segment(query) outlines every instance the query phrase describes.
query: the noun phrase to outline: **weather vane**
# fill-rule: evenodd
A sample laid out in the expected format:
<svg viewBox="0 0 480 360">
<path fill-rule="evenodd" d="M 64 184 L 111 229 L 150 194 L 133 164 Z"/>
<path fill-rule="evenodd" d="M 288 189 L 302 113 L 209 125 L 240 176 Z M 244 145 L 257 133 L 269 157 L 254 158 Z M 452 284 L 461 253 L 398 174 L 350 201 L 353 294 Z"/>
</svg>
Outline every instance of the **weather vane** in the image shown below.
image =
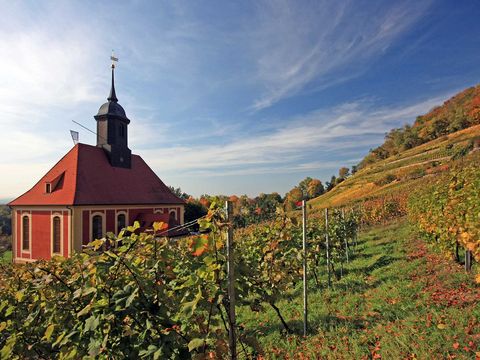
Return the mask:
<svg viewBox="0 0 480 360">
<path fill-rule="evenodd" d="M 110 58 L 112 60 L 112 64 L 111 67 L 114 68 L 115 68 L 115 62 L 118 62 L 118 58 L 114 56 L 114 50 L 112 50 L 112 54 Z"/>
</svg>

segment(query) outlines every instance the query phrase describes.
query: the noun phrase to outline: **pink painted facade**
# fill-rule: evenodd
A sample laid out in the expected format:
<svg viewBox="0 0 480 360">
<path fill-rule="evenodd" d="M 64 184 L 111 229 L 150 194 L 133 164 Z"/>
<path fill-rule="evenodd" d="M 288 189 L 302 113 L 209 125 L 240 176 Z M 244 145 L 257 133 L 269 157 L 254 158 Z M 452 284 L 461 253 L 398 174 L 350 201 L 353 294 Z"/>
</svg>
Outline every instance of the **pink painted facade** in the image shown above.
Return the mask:
<svg viewBox="0 0 480 360">
<path fill-rule="evenodd" d="M 21 208 L 13 207 L 13 235 L 14 261 L 19 263 L 43 259 L 47 260 L 55 256 L 69 257 L 75 251 L 81 251 L 84 246 L 94 239 L 93 228 L 93 217 L 98 215 L 101 219 L 101 235 L 104 236 L 108 231 L 117 234 L 123 226 L 119 217 L 123 215 L 125 220 L 125 226 L 133 225 L 133 223 L 146 214 L 163 214 L 167 215 L 175 213 L 175 222 L 168 225 L 172 227 L 183 222 L 183 205 L 173 204 L 169 206 L 161 205 L 151 207 L 141 206 L 121 206 L 117 207 L 109 206 L 103 208 L 99 206 L 85 207 L 46 208 L 30 207 Z M 55 251 L 54 246 L 55 236 L 60 238 L 59 251 Z M 56 234 L 54 228 L 54 221 L 59 221 L 59 227 Z M 24 224 L 28 224 L 28 231 L 24 231 Z"/>
</svg>

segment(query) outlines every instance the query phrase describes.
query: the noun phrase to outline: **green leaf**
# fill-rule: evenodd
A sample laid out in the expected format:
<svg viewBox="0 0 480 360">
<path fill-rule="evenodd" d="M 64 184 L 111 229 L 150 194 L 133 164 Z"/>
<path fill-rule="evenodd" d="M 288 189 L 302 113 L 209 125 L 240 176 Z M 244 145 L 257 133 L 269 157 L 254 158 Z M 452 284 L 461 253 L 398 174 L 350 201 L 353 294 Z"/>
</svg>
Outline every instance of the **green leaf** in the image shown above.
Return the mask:
<svg viewBox="0 0 480 360">
<path fill-rule="evenodd" d="M 128 232 L 133 233 L 139 228 L 140 228 L 140 223 L 137 221 L 135 221 L 133 226 L 128 226 L 127 229 Z"/>
<path fill-rule="evenodd" d="M 77 359 L 77 350 L 78 349 L 74 348 L 67 353 L 61 357 L 64 360 Z"/>
<path fill-rule="evenodd" d="M 95 330 L 98 326 L 99 325 L 99 321 L 98 317 L 96 317 L 92 315 L 92 316 L 88 318 L 85 322 L 84 332 L 85 331 L 91 331 Z"/>
<path fill-rule="evenodd" d="M 138 291 L 138 289 L 135 289 L 133 293 L 127 298 L 125 305 L 126 307 L 130 306 L 130 305 L 133 301 L 137 295 Z"/>
<path fill-rule="evenodd" d="M 8 300 L 5 300 L 1 302 L 0 307 L 0 312 L 4 310 L 3 309 L 8 305 Z"/>
<path fill-rule="evenodd" d="M 89 304 L 83 308 L 78 314 L 77 312 L 77 317 L 78 317 L 88 314 L 91 310 L 91 306 L 92 308 L 91 304 Z"/>
<path fill-rule="evenodd" d="M 93 337 L 90 341 L 88 348 L 89 354 L 90 357 L 96 358 L 96 357 L 100 352 L 101 345 L 101 341 L 98 339 L 93 339 Z"/>
<path fill-rule="evenodd" d="M 191 352 L 196 349 L 204 345 L 204 340 L 199 338 L 194 338 L 196 339 L 192 339 L 188 344 L 188 348 L 190 352 Z"/>
<path fill-rule="evenodd" d="M 189 302 L 184 303 L 181 310 L 182 312 L 183 313 L 189 316 L 193 315 L 198 303 L 202 298 L 202 291 L 200 286 L 198 286 L 198 290 L 197 294 L 193 300 Z"/>
<path fill-rule="evenodd" d="M 66 334 L 66 332 L 62 332 L 57 338 L 55 342 L 52 345 L 52 347 L 54 347 L 58 345 L 62 341 Z"/>
<path fill-rule="evenodd" d="M 25 291 L 26 290 L 21 290 L 16 292 L 15 297 L 18 302 L 21 302 L 24 297 Z"/>
<path fill-rule="evenodd" d="M 103 307 L 107 306 L 108 304 L 108 299 L 106 298 L 102 298 L 98 300 L 97 300 L 94 305 L 96 308 Z"/>
<path fill-rule="evenodd" d="M 52 334 L 54 330 L 55 326 L 54 324 L 50 324 L 47 328 L 44 335 L 43 339 L 44 339 L 49 342 Z"/>
<path fill-rule="evenodd" d="M 13 352 L 14 347 L 16 342 L 16 336 L 17 335 L 13 334 L 7 340 L 3 348 L 1 349 L 0 354 L 0 358 L 2 359 L 6 359 L 10 358 Z"/>
<path fill-rule="evenodd" d="M 157 360 L 162 358 L 162 356 L 163 352 L 161 348 L 157 350 L 153 355 L 153 360 Z"/>
<path fill-rule="evenodd" d="M 7 317 L 12 314 L 15 309 L 15 306 L 12 305 L 8 307 L 5 313 L 5 317 Z"/>
</svg>

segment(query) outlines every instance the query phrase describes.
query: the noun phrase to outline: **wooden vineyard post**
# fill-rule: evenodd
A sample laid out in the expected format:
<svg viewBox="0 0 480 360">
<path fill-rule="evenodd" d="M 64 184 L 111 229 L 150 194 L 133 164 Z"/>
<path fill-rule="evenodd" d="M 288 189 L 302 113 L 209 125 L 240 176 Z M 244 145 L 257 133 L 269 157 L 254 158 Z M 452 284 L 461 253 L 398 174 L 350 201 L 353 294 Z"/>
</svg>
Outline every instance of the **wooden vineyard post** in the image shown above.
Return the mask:
<svg viewBox="0 0 480 360">
<path fill-rule="evenodd" d="M 329 247 L 328 220 L 328 208 L 326 208 L 325 211 L 325 230 L 326 250 L 327 265 L 328 283 L 328 287 L 331 287 L 331 281 L 330 262 L 330 251 Z"/>
<path fill-rule="evenodd" d="M 467 250 L 465 252 L 465 271 L 469 272 L 471 271 L 472 263 L 472 255 L 471 251 Z"/>
<path fill-rule="evenodd" d="M 306 233 L 307 213 L 306 200 L 302 200 L 302 208 L 303 230 L 303 301 L 304 313 L 303 330 L 303 334 L 306 338 L 307 335 L 308 317 L 308 312 L 307 289 L 307 246 Z"/>
<path fill-rule="evenodd" d="M 345 212 L 343 208 L 342 210 L 342 219 L 344 231 L 344 234 L 345 238 L 344 238 L 346 257 L 346 262 L 349 263 L 349 247 L 348 240 L 346 235 L 346 231 L 345 216 Z"/>
<path fill-rule="evenodd" d="M 228 286 L 229 314 L 228 313 L 229 331 L 229 337 L 230 359 L 235 360 L 237 359 L 236 342 L 236 336 L 235 332 L 236 324 L 235 301 L 235 290 L 234 263 L 233 228 L 231 223 L 232 219 L 232 205 L 230 201 L 226 201 L 225 205 L 226 215 L 226 219 L 228 223 L 227 238 L 227 264 Z"/>
</svg>

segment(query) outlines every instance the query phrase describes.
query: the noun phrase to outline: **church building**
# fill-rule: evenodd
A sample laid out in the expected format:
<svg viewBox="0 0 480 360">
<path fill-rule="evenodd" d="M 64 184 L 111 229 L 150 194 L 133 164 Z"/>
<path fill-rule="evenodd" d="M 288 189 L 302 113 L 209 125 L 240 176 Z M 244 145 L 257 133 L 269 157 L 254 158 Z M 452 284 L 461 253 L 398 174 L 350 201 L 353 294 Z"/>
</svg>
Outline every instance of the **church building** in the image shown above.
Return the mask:
<svg viewBox="0 0 480 360">
<path fill-rule="evenodd" d="M 144 230 L 158 220 L 169 224 L 169 229 L 184 222 L 184 201 L 172 193 L 168 188 L 140 156 L 132 154 L 128 146 L 128 127 L 130 122 L 116 96 L 114 82 L 114 64 L 112 64 L 112 80 L 110 94 L 106 103 L 101 106 L 95 118 L 97 125 L 97 146 L 78 143 L 62 158 L 28 191 L 8 204 L 12 209 L 12 225 L 13 261 L 19 263 L 50 258 L 55 255 L 68 257 L 74 252 L 82 251 L 82 247 L 94 239 L 101 238 L 108 232 L 118 233 L 122 229 L 138 220 Z"/>
</svg>

